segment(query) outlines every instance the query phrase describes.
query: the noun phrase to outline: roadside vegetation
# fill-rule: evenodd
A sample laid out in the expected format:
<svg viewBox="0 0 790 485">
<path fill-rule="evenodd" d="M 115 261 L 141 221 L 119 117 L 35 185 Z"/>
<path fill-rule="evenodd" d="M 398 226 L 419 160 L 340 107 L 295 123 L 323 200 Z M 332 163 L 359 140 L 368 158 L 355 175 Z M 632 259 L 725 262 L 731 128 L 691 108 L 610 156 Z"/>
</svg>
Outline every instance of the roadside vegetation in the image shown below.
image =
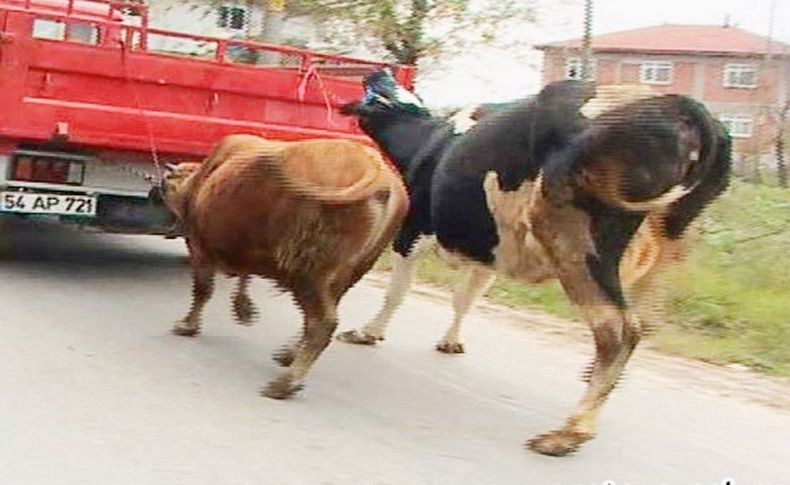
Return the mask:
<svg viewBox="0 0 790 485">
<path fill-rule="evenodd" d="M 698 221 L 695 228 L 697 233 L 687 260 L 668 276 L 669 297 L 667 308 L 667 322 L 650 338 L 661 351 L 718 364 L 740 364 L 774 375 L 790 377 L 790 190 L 735 181 L 727 193 L 717 200 Z M 524 285 L 501 277 L 487 294 L 489 300 L 513 307 L 538 307 L 549 313 L 566 318 L 576 318 L 575 311 L 556 282 L 536 286 Z M 458 281 L 457 273 L 434 255 L 422 260 L 418 270 L 418 278 L 421 282 L 449 289 Z M 379 269 L 388 269 L 390 258 L 385 256 L 379 263 Z"/>
</svg>

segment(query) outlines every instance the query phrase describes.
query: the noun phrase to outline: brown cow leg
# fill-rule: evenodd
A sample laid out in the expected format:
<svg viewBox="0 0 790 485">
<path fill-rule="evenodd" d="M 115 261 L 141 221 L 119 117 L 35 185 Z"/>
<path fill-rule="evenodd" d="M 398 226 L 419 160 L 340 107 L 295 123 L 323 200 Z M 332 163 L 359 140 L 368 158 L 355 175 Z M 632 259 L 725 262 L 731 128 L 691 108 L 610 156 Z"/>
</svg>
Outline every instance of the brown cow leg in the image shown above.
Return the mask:
<svg viewBox="0 0 790 485">
<path fill-rule="evenodd" d="M 305 333 L 304 328 L 300 334 L 292 339 L 291 343 L 284 345 L 272 355 L 272 359 L 282 367 L 289 367 L 293 362 L 298 349 L 303 342 Z"/>
<path fill-rule="evenodd" d="M 258 313 L 248 293 L 248 288 L 251 277 L 248 275 L 240 275 L 238 281 L 238 285 L 233 298 L 233 308 L 234 316 L 238 324 L 247 326 L 251 326 Z"/>
<path fill-rule="evenodd" d="M 214 285 L 215 269 L 208 267 L 194 267 L 193 272 L 192 303 L 189 312 L 185 318 L 180 321 L 173 327 L 172 332 L 177 335 L 184 336 L 195 336 L 200 333 L 201 319 L 203 308 L 213 293 Z"/>
<path fill-rule="evenodd" d="M 278 377 L 270 382 L 262 391 L 262 395 L 275 399 L 286 399 L 300 390 L 303 382 L 311 367 L 315 361 L 329 344 L 338 323 L 336 305 L 337 297 L 331 296 L 326 284 L 316 288 L 310 288 L 300 291 L 295 291 L 295 297 L 304 314 L 304 326 L 302 338 L 292 354 L 292 362 L 289 368 Z"/>
</svg>

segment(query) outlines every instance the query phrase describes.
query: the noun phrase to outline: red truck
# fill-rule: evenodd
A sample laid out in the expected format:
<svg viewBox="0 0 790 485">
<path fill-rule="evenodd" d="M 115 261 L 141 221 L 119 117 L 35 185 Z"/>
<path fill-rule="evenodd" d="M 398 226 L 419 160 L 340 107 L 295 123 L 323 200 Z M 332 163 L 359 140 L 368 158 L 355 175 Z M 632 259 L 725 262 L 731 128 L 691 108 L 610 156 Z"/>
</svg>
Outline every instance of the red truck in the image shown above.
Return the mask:
<svg viewBox="0 0 790 485">
<path fill-rule="evenodd" d="M 338 137 L 367 141 L 351 119 L 336 114 L 338 105 L 361 98 L 360 77 L 387 64 L 361 60 L 281 46 L 197 36 L 149 28 L 146 6 L 109 0 L 0 0 L 0 212 L 27 217 L 46 217 L 88 225 L 110 232 L 164 234 L 168 229 L 164 210 L 147 200 L 152 181 L 161 176 L 160 167 L 166 163 L 201 159 L 220 138 L 231 133 L 251 133 L 275 139 Z M 163 52 L 150 48 L 152 39 L 177 39 L 202 45 L 203 58 Z M 415 71 L 405 66 L 391 66 L 400 83 L 411 87 Z"/>
</svg>

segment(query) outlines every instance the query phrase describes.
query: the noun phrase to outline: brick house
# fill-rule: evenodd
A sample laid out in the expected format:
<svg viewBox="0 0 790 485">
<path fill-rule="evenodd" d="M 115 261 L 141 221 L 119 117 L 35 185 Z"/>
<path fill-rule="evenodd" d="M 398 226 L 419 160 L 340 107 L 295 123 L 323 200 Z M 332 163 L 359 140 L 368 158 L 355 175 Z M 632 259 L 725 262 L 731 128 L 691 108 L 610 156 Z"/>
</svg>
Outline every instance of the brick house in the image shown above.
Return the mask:
<svg viewBox="0 0 790 485">
<path fill-rule="evenodd" d="M 663 25 L 601 35 L 593 38 L 590 71 L 599 84 L 650 84 L 657 92 L 689 95 L 704 102 L 729 129 L 734 141 L 735 158 L 742 170 L 755 163 L 766 163 L 773 159 L 772 147 L 776 136 L 780 110 L 787 103 L 790 90 L 790 46 L 731 26 Z M 544 84 L 563 79 L 581 78 L 581 38 L 537 46 L 544 52 L 543 73 Z"/>
</svg>

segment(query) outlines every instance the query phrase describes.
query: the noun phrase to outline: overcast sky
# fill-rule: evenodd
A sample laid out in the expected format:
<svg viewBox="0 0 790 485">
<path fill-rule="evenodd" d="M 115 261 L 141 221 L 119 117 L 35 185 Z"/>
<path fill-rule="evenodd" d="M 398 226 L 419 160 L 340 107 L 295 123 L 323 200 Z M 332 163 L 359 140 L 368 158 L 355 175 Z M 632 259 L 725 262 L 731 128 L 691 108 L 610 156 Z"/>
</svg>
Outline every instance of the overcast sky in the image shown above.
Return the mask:
<svg viewBox="0 0 790 485">
<path fill-rule="evenodd" d="M 418 87 L 419 94 L 432 106 L 458 106 L 480 102 L 505 100 L 523 96 L 539 89 L 541 57 L 539 53 L 528 49 L 510 52 L 482 48 L 455 58 L 447 65 L 427 70 Z M 772 0 L 595 0 L 594 31 L 597 34 L 667 23 L 722 25 L 728 15 L 731 24 L 762 35 L 769 34 Z M 535 44 L 580 37 L 582 32 L 583 0 L 539 0 L 537 25 L 526 26 L 516 34 L 521 39 Z M 790 0 L 775 0 L 774 25 L 774 37 L 790 44 Z"/>
</svg>

